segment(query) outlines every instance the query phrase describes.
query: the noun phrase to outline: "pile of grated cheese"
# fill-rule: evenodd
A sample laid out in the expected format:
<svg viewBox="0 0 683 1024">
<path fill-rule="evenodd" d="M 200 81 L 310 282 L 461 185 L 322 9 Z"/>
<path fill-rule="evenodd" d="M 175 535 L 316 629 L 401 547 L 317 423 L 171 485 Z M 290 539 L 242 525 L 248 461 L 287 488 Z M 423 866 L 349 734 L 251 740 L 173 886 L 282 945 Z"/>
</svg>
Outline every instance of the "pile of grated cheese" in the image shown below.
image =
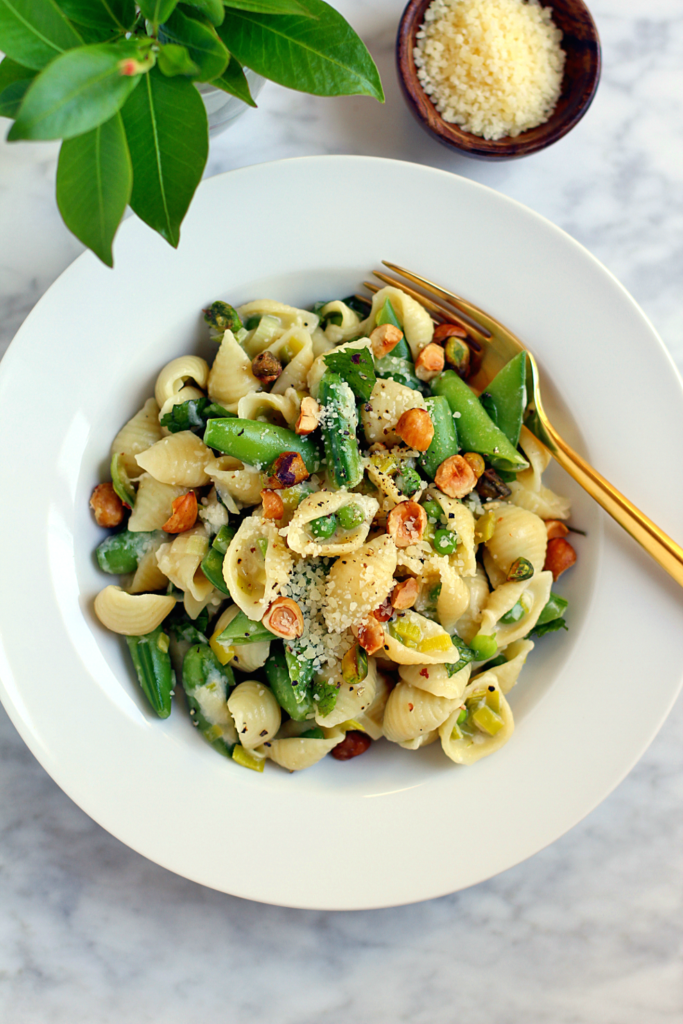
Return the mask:
<svg viewBox="0 0 683 1024">
<path fill-rule="evenodd" d="M 516 136 L 547 121 L 559 98 L 566 54 L 560 47 L 562 32 L 553 23 L 550 9 L 541 7 L 537 0 L 434 0 L 425 13 L 425 20 L 418 33 L 414 56 L 421 85 L 445 121 L 459 125 L 466 131 L 490 140 Z"/>
</svg>

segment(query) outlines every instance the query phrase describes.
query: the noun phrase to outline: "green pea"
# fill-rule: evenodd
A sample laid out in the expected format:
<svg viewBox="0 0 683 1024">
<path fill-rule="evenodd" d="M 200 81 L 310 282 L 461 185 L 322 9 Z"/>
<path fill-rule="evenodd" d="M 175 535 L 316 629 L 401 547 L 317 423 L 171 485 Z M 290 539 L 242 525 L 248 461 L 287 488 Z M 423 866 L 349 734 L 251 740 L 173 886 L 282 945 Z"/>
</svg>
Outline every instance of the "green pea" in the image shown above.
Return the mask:
<svg viewBox="0 0 683 1024">
<path fill-rule="evenodd" d="M 431 499 L 427 499 L 422 503 L 429 519 L 437 523 L 441 518 L 443 514 L 443 511 L 439 503 Z"/>
<path fill-rule="evenodd" d="M 458 538 L 456 533 L 444 528 L 436 530 L 432 543 L 435 550 L 440 554 L 452 554 L 457 548 Z"/>
<path fill-rule="evenodd" d="M 350 530 L 360 525 L 364 519 L 364 515 L 361 507 L 355 504 L 350 504 L 338 509 L 337 516 L 339 523 L 343 529 Z"/>
<path fill-rule="evenodd" d="M 479 634 L 472 639 L 469 646 L 475 652 L 476 660 L 481 661 L 487 660 L 493 657 L 498 649 L 497 640 L 495 635 L 489 635 Z"/>
<path fill-rule="evenodd" d="M 321 539 L 328 539 L 334 534 L 337 527 L 337 516 L 333 513 L 327 516 L 323 516 L 313 520 L 308 524 L 311 534 L 315 537 Z"/>
<path fill-rule="evenodd" d="M 404 495 L 410 496 L 420 489 L 422 485 L 422 480 L 418 473 L 412 467 L 408 466 L 402 470 L 399 480 L 400 489 Z"/>
</svg>

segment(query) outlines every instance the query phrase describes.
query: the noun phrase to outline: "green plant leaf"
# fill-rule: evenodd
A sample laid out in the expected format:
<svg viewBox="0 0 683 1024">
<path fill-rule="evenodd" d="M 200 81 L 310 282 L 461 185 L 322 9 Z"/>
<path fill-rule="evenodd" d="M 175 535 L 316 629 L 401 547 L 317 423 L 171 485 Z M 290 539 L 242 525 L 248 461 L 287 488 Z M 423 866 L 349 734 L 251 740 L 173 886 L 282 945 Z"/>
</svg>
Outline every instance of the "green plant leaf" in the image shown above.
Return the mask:
<svg viewBox="0 0 683 1024">
<path fill-rule="evenodd" d="M 58 57 L 38 75 L 27 92 L 15 122 L 8 135 L 8 140 L 70 138 L 83 133 L 110 119 L 121 107 L 140 80 L 140 74 L 123 74 L 120 65 L 123 60 L 139 56 L 139 51 L 133 40 L 116 43 L 102 43 L 71 50 Z"/>
<path fill-rule="evenodd" d="M 180 226 L 202 175 L 208 154 L 208 124 L 205 107 L 197 89 L 188 79 L 181 77 L 167 78 L 154 67 L 122 108 L 122 115 L 133 166 L 134 182 L 130 203 L 135 213 L 174 247 L 178 245 Z"/>
<path fill-rule="evenodd" d="M 196 75 L 200 72 L 198 66 L 191 60 L 187 49 L 183 46 L 171 43 L 163 44 L 157 56 L 158 67 L 164 75 L 171 77 L 179 74 L 188 75 Z"/>
<path fill-rule="evenodd" d="M 35 77 L 35 71 L 6 56 L 0 63 L 0 93 L 12 83 L 28 79 Z"/>
<path fill-rule="evenodd" d="M 241 65 L 237 59 L 231 55 L 230 61 L 225 71 L 221 77 L 212 80 L 211 84 L 225 91 L 238 98 L 250 106 L 256 108 L 257 105 L 250 93 L 249 84 Z"/>
<path fill-rule="evenodd" d="M 155 25 L 158 25 L 168 19 L 176 7 L 178 0 L 138 0 L 138 4 L 141 12 L 144 17 Z"/>
<path fill-rule="evenodd" d="M 358 94 L 371 96 L 383 102 L 384 97 L 378 71 L 364 44 L 342 16 L 322 0 L 302 0 L 311 18 L 285 14 L 274 19 L 266 15 L 242 10 L 228 9 L 223 24 L 216 30 L 236 58 L 258 73 L 284 86 L 301 91 L 324 96 Z"/>
<path fill-rule="evenodd" d="M 58 0 L 59 7 L 71 20 L 79 25 L 97 29 L 104 27 L 114 27 L 122 31 L 130 30 L 135 20 L 135 5 L 134 0 Z"/>
<path fill-rule="evenodd" d="M 16 117 L 26 92 L 31 83 L 32 79 L 26 79 L 13 82 L 0 92 L 0 116 L 5 117 L 12 118 Z"/>
<path fill-rule="evenodd" d="M 60 54 L 72 48 L 82 45 L 82 39 L 53 0 L 0 0 L 0 46 L 8 56 L 35 70 L 39 70 Z"/>
<path fill-rule="evenodd" d="M 205 82 L 222 75 L 226 68 L 231 54 L 217 36 L 213 28 L 176 10 L 171 16 L 159 29 L 159 41 L 185 46 L 191 59 L 199 68 L 198 80 Z"/>
<path fill-rule="evenodd" d="M 113 266 L 112 242 L 130 198 L 133 179 L 131 162 L 121 116 L 117 112 L 112 118 L 92 130 L 73 139 L 65 140 L 61 146 L 57 171 L 56 192 L 58 207 L 67 227 L 108 266 Z"/>
<path fill-rule="evenodd" d="M 221 0 L 183 0 L 183 6 L 187 7 L 200 12 L 206 17 L 209 22 L 215 26 L 220 25 L 224 19 L 225 9 Z"/>
<path fill-rule="evenodd" d="M 313 13 L 308 11 L 305 5 L 297 0 L 223 0 L 225 7 L 272 15 L 291 14 L 297 14 L 308 17 L 316 17 Z"/>
</svg>

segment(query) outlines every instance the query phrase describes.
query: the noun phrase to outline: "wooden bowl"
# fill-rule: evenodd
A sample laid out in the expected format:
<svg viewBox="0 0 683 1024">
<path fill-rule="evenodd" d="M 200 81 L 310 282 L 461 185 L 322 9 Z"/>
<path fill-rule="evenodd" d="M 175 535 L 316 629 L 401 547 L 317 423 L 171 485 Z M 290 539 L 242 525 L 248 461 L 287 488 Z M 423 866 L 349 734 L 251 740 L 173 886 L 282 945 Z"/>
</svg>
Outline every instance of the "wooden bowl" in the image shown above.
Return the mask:
<svg viewBox="0 0 683 1024">
<path fill-rule="evenodd" d="M 542 0 L 542 6 L 551 8 L 554 22 L 563 31 L 562 48 L 567 53 L 560 97 L 554 111 L 547 122 L 516 137 L 504 137 L 498 140 L 488 140 L 464 131 L 457 125 L 445 122 L 423 89 L 419 80 L 413 54 L 417 35 L 431 0 L 410 0 L 404 11 L 399 26 L 396 48 L 399 79 L 408 106 L 422 127 L 444 144 L 474 158 L 492 160 L 510 159 L 527 155 L 545 148 L 564 136 L 573 128 L 588 110 L 597 89 L 601 68 L 601 52 L 598 32 L 588 9 L 582 0 Z"/>
</svg>

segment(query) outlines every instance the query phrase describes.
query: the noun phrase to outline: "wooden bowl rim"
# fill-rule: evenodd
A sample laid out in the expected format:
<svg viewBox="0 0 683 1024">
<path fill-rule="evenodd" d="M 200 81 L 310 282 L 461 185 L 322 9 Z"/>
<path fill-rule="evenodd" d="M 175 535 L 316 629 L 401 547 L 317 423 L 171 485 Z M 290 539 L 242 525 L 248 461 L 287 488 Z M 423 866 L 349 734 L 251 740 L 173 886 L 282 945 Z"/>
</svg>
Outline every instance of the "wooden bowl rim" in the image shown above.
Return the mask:
<svg viewBox="0 0 683 1024">
<path fill-rule="evenodd" d="M 583 88 L 583 99 L 574 107 L 570 106 L 559 116 L 552 114 L 547 122 L 515 137 L 507 136 L 499 140 L 488 140 L 462 130 L 459 126 L 445 121 L 419 83 L 413 52 L 416 34 L 424 20 L 424 13 L 433 0 L 409 0 L 400 19 L 396 44 L 396 58 L 399 81 L 409 108 L 425 131 L 436 136 L 440 142 L 469 156 L 481 159 L 507 159 L 525 156 L 543 149 L 565 136 L 583 117 L 593 101 L 601 76 L 601 46 L 596 24 L 584 0 L 564 0 L 565 5 L 576 9 L 588 31 L 589 37 L 584 43 L 585 50 L 591 55 L 589 74 Z M 557 0 L 541 0 L 542 6 L 548 6 L 555 10 Z M 567 73 L 565 69 L 562 85 L 563 93 L 567 80 Z"/>
</svg>

